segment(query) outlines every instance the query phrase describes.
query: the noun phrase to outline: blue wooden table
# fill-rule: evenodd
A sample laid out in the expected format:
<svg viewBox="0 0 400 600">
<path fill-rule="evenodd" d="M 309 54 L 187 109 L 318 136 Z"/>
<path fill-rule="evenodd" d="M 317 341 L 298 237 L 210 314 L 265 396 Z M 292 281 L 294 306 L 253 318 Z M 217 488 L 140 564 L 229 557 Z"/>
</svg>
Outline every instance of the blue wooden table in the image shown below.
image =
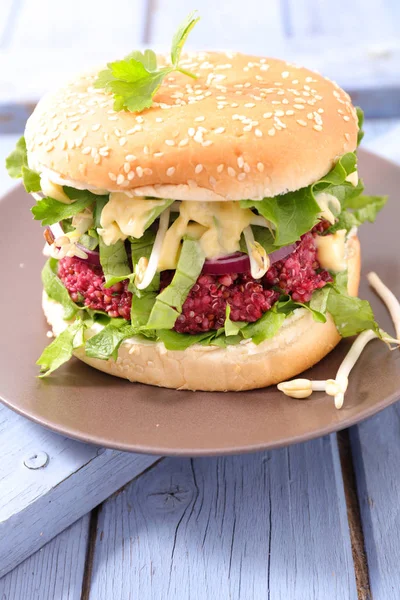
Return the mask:
<svg viewBox="0 0 400 600">
<path fill-rule="evenodd" d="M 400 479 L 400 406 L 396 404 L 374 418 L 347 431 L 288 448 L 250 455 L 222 458 L 177 459 L 134 455 L 90 446 L 63 438 L 27 421 L 0 405 L 0 600 L 208 600 L 214 598 L 221 600 L 397 600 L 400 596 Z M 204 18 L 192 38 L 193 47 L 228 47 L 296 59 L 339 80 L 367 110 L 365 146 L 400 163 L 399 2 L 370 0 L 361 6 L 343 1 L 314 3 L 303 0 L 253 0 L 222 2 L 203 0 L 196 3 Z M 167 44 L 176 21 L 192 7 L 182 0 L 114 0 L 112 15 L 106 1 L 0 0 L 0 163 L 13 146 L 33 105 L 50 84 L 85 66 L 123 55 L 141 43 Z M 12 186 L 0 165 L 0 195 Z"/>
</svg>

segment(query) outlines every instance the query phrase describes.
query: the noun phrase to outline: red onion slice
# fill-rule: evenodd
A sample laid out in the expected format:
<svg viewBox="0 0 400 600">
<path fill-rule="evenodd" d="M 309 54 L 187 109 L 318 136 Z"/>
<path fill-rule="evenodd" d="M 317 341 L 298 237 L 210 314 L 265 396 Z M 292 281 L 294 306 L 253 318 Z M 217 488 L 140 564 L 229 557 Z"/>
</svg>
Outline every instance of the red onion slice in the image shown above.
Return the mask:
<svg viewBox="0 0 400 600">
<path fill-rule="evenodd" d="M 90 250 L 86 248 L 86 247 L 79 243 L 76 243 L 76 246 L 80 249 L 87 254 L 88 259 L 80 259 L 87 261 L 87 262 L 96 266 L 100 266 L 100 259 L 99 252 L 94 250 Z"/>
<path fill-rule="evenodd" d="M 223 275 L 233 273 L 243 273 L 250 270 L 250 261 L 248 255 L 244 253 L 237 252 L 231 255 L 217 259 L 210 259 L 205 261 L 202 272 L 206 274 Z M 275 251 L 268 255 L 271 265 L 280 260 L 284 259 L 294 251 L 297 245 L 298 244 L 291 244 Z"/>
</svg>

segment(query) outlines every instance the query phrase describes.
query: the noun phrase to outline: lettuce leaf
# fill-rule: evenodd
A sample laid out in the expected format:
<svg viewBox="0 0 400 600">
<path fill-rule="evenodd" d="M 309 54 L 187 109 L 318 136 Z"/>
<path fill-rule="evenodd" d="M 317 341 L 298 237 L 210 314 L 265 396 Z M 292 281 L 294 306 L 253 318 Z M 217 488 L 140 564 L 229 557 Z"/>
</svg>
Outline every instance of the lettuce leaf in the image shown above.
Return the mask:
<svg viewBox="0 0 400 600">
<path fill-rule="evenodd" d="M 44 289 L 48 296 L 53 300 L 61 304 L 64 310 L 64 319 L 69 320 L 73 318 L 76 313 L 80 310 L 80 307 L 74 303 L 70 297 L 68 292 L 59 278 L 57 274 L 57 270 L 58 260 L 51 258 L 47 260 L 42 271 L 42 281 Z"/>
<path fill-rule="evenodd" d="M 39 377 L 46 377 L 56 370 L 63 364 L 69 361 L 73 354 L 73 350 L 83 346 L 84 342 L 84 332 L 85 326 L 81 319 L 77 319 L 67 327 L 50 345 L 46 347 L 36 364 L 41 365 L 41 373 Z"/>
<path fill-rule="evenodd" d="M 104 288 L 108 288 L 123 280 L 127 279 L 131 274 L 131 270 L 129 264 L 124 241 L 119 240 L 114 244 L 107 246 L 100 235 L 99 240 L 99 249 L 100 261 L 105 279 Z"/>
<path fill-rule="evenodd" d="M 182 311 L 182 307 L 191 289 L 199 276 L 203 266 L 205 258 L 204 254 L 198 241 L 187 238 L 183 243 L 176 271 L 170 284 L 157 296 L 145 329 L 172 329 L 176 320 Z"/>
<path fill-rule="evenodd" d="M 249 324 L 240 331 L 241 336 L 246 339 L 250 339 L 257 345 L 267 339 L 274 337 L 282 325 L 287 315 L 282 312 L 277 312 L 276 308 L 274 306 L 257 321 Z"/>
<path fill-rule="evenodd" d="M 338 291 L 335 287 L 331 287 L 327 299 L 327 310 L 332 316 L 338 331 L 342 337 L 349 337 L 370 329 L 380 335 L 380 330 L 378 325 L 375 320 L 373 311 L 368 301 L 356 297 L 352 297 Z"/>
<path fill-rule="evenodd" d="M 85 352 L 87 356 L 104 360 L 112 359 L 116 360 L 118 355 L 118 350 L 122 342 L 126 339 L 135 335 L 135 329 L 127 322 L 122 319 L 115 319 L 107 325 L 98 333 L 88 339 L 85 345 Z"/>
<path fill-rule="evenodd" d="M 204 345 L 208 345 L 217 335 L 216 331 L 200 333 L 198 334 L 185 334 L 179 333 L 171 329 L 161 329 L 157 331 L 157 339 L 163 342 L 166 348 L 170 350 L 182 351 L 195 344 L 204 343 Z"/>
<path fill-rule="evenodd" d="M 226 308 L 226 316 L 224 326 L 224 332 L 227 337 L 231 336 L 235 336 L 239 334 L 240 330 L 247 326 L 248 324 L 247 322 L 237 321 L 233 322 L 230 318 L 231 308 L 228 302 Z"/>
<path fill-rule="evenodd" d="M 40 175 L 33 171 L 28 166 L 26 142 L 23 136 L 17 141 L 15 148 L 6 159 L 6 167 L 9 175 L 13 178 L 22 178 L 24 186 L 27 192 L 37 192 L 41 190 L 40 179 Z"/>
<path fill-rule="evenodd" d="M 309 231 L 318 221 L 321 210 L 315 198 L 316 194 L 323 191 L 330 193 L 339 193 L 339 187 L 353 187 L 351 183 L 346 182 L 346 177 L 356 170 L 357 159 L 355 153 L 348 153 L 340 158 L 333 169 L 320 180 L 308 187 L 271 198 L 265 198 L 261 201 L 245 200 L 240 203 L 241 207 L 255 209 L 263 216 L 274 225 L 274 237 L 267 230 L 263 235 L 267 247 L 265 248 L 267 252 L 277 247 L 291 244 L 300 239 L 301 235 Z M 260 238 L 261 232 L 256 232 Z M 271 249 L 271 240 L 274 241 Z M 263 241 L 258 240 L 263 246 Z"/>
<path fill-rule="evenodd" d="M 348 231 L 353 227 L 357 227 L 367 221 L 373 223 L 375 220 L 378 213 L 386 204 L 388 197 L 386 196 L 373 196 L 361 195 L 357 197 L 348 198 L 345 202 L 344 210 L 340 213 L 338 220 L 329 230 L 330 233 L 341 229 L 345 229 Z"/>
</svg>

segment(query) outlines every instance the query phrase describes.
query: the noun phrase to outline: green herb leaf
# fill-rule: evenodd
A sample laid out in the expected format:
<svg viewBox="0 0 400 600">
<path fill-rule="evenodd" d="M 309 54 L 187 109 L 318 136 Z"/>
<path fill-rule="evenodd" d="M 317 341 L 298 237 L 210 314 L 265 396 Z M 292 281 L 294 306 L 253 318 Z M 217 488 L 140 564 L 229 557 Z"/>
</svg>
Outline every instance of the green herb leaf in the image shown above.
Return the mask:
<svg viewBox="0 0 400 600">
<path fill-rule="evenodd" d="M 130 324 L 123 320 L 122 324 L 116 322 L 116 318 L 113 322 L 107 325 L 98 333 L 88 339 L 85 345 L 85 352 L 87 356 L 104 360 L 112 358 L 116 361 L 118 354 L 118 350 L 122 342 L 135 334 L 135 330 Z"/>
<path fill-rule="evenodd" d="M 151 50 L 147 50 L 143 53 L 136 51 L 132 52 L 123 60 L 108 63 L 107 68 L 99 73 L 94 87 L 106 90 L 114 95 L 114 110 L 119 111 L 124 110 L 134 112 L 139 112 L 152 106 L 154 96 L 166 76 L 172 72 L 177 70 L 194 78 L 194 75 L 180 68 L 178 64 L 182 48 L 191 30 L 199 19 L 192 12 L 179 27 L 173 38 L 171 53 L 172 65 L 158 69 L 156 54 Z"/>
<path fill-rule="evenodd" d="M 185 43 L 189 34 L 194 27 L 201 18 L 197 15 L 197 11 L 193 11 L 182 21 L 174 35 L 172 40 L 171 53 L 171 61 L 175 68 L 178 64 L 183 46 Z"/>
<path fill-rule="evenodd" d="M 68 292 L 57 275 L 57 269 L 58 261 L 51 257 L 46 263 L 42 271 L 42 281 L 44 289 L 49 298 L 61 304 L 64 310 L 64 320 L 71 320 L 80 308 L 80 307 L 75 304 L 70 297 Z"/>
<path fill-rule="evenodd" d="M 204 263 L 205 257 L 200 245 L 197 241 L 189 239 L 185 239 L 183 243 L 176 271 L 170 285 L 165 288 L 157 297 L 148 322 L 146 326 L 147 329 L 172 329 L 178 316 L 181 314 L 183 304 L 201 272 Z"/>
<path fill-rule="evenodd" d="M 56 370 L 63 364 L 69 361 L 72 356 L 73 350 L 83 345 L 84 341 L 84 323 L 79 319 L 77 319 L 66 328 L 50 345 L 46 347 L 36 364 L 41 365 L 41 378 L 46 377 Z"/>
<path fill-rule="evenodd" d="M 104 288 L 108 288 L 123 280 L 127 279 L 131 273 L 131 269 L 130 269 L 124 241 L 118 240 L 115 244 L 108 246 L 106 245 L 100 235 L 99 242 L 100 263 L 102 267 L 105 279 Z"/>
<path fill-rule="evenodd" d="M 41 191 L 41 186 L 40 175 L 30 169 L 26 166 L 22 166 L 21 170 L 22 174 L 23 182 L 25 189 L 28 193 Z"/>
<path fill-rule="evenodd" d="M 160 275 L 157 273 L 148 287 L 144 290 L 140 290 L 136 287 L 132 278 L 128 288 L 132 292 L 131 317 L 132 326 L 138 328 L 146 326 L 155 303 L 160 285 Z M 148 229 L 140 239 L 131 238 L 131 250 L 133 269 L 135 273 L 135 268 L 141 257 L 149 258 L 151 254 L 155 238 L 155 232 Z"/>
<path fill-rule="evenodd" d="M 70 218 L 96 202 L 101 202 L 101 199 L 108 198 L 108 196 L 98 196 L 86 190 L 78 190 L 68 187 L 62 189 L 73 202 L 71 204 L 67 204 L 48 197 L 38 201 L 31 209 L 35 220 L 40 220 L 43 225 L 51 225 L 60 221 Z"/>
</svg>

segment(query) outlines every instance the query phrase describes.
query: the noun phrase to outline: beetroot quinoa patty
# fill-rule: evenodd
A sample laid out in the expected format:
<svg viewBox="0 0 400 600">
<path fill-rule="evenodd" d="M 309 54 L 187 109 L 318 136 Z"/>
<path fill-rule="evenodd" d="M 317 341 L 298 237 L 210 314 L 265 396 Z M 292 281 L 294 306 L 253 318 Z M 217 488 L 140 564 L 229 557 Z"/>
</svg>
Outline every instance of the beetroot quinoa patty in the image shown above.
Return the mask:
<svg viewBox="0 0 400 600">
<path fill-rule="evenodd" d="M 280 294 L 277 290 L 290 295 L 296 302 L 309 302 L 313 292 L 332 280 L 331 275 L 319 266 L 314 238 L 326 229 L 326 224 L 320 223 L 310 232 L 303 235 L 295 250 L 286 258 L 273 264 L 261 280 L 253 280 L 250 273 L 218 275 L 201 274 L 189 294 L 183 306 L 182 314 L 178 317 L 174 329 L 181 333 L 198 333 L 223 327 L 225 319 L 227 301 L 231 308 L 230 317 L 232 321 L 255 322 L 278 300 Z M 104 287 L 104 278 L 101 268 L 75 257 L 59 260 L 58 275 L 74 301 L 83 304 L 89 308 L 106 312 L 110 317 L 121 317 L 130 321 L 131 294 L 128 290 L 128 281 L 124 281 L 106 289 Z M 161 289 L 165 288 L 171 281 L 174 271 L 166 271 L 161 274 Z"/>
</svg>

